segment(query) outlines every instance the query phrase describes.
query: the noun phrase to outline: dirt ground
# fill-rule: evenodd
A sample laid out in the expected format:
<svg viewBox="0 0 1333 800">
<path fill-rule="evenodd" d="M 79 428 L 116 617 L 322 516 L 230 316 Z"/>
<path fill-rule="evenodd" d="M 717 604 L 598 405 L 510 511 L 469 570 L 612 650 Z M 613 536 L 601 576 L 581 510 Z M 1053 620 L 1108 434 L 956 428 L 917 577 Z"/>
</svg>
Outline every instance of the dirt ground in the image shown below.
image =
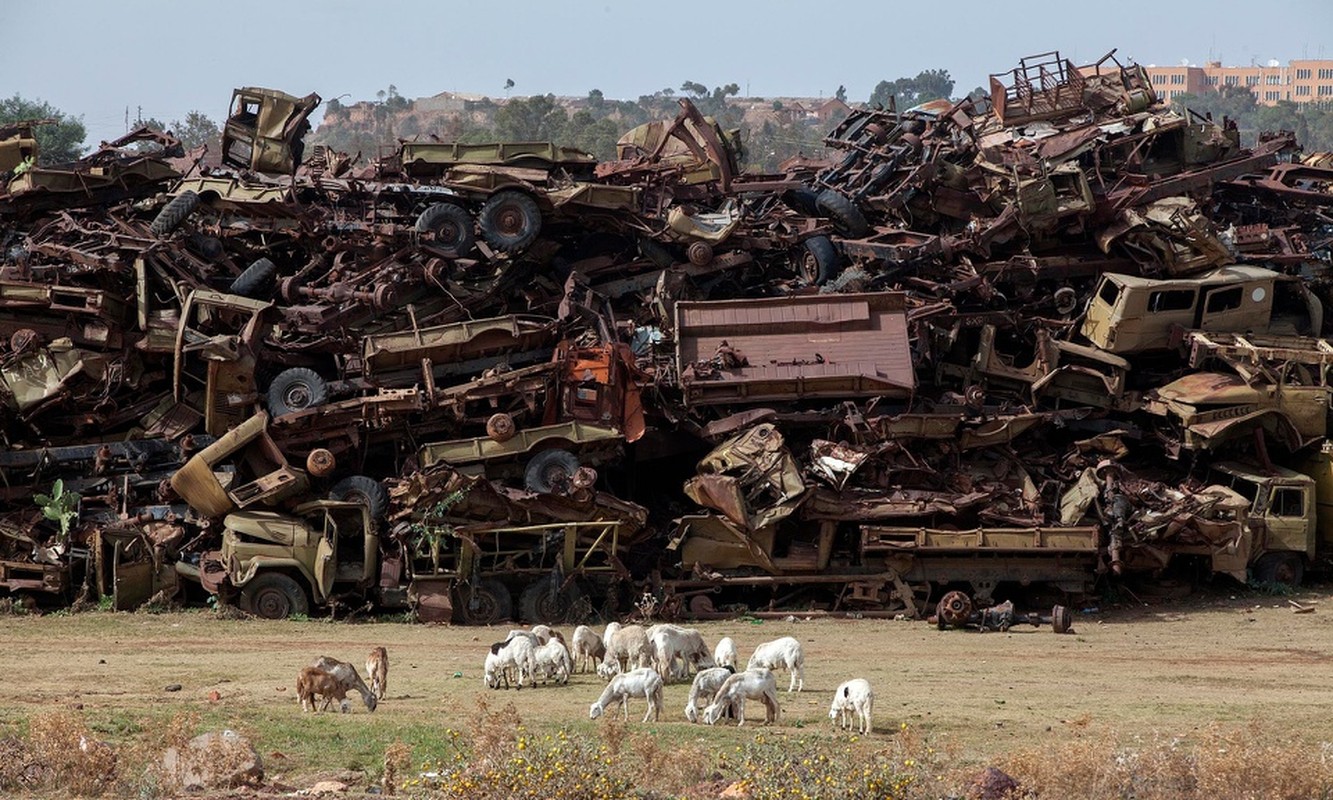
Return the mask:
<svg viewBox="0 0 1333 800">
<path fill-rule="evenodd" d="M 710 645 L 723 635 L 734 637 L 743 662 L 758 643 L 789 634 L 802 640 L 806 661 L 805 692 L 782 696 L 784 726 L 827 732 L 830 695 L 839 681 L 866 677 L 876 689 L 875 737 L 892 736 L 904 722 L 930 737 L 953 742 L 963 757 L 981 763 L 993 755 L 1093 724 L 1117 731 L 1185 736 L 1211 723 L 1243 725 L 1256 719 L 1298 735 L 1318 752 L 1333 736 L 1333 586 L 1292 596 L 1317 611 L 1295 615 L 1286 598 L 1253 593 L 1217 594 L 1149 606 L 1078 610 L 1072 635 L 1023 626 L 1006 633 L 940 632 L 923 622 L 868 620 L 738 621 L 698 624 Z M 395 622 L 347 624 L 319 620 L 274 622 L 220 619 L 208 610 L 157 615 L 93 613 L 0 619 L 0 736 L 18 732 L 35 713 L 55 708 L 74 709 L 110 741 L 133 737 L 183 711 L 197 712 L 207 726 L 230 727 L 251 735 L 275 772 L 294 785 L 333 768 L 376 775 L 384 747 L 400 739 L 429 754 L 445 728 L 464 726 L 482 692 L 497 706 L 510 701 L 528 725 L 590 727 L 588 708 L 604 684 L 593 674 L 576 675 L 569 685 L 500 692 L 483 689 L 480 669 L 488 643 L 504 637 L 506 628 L 435 627 Z M 390 653 L 389 697 L 372 716 L 358 702 L 350 715 L 301 714 L 292 688 L 297 671 L 322 653 L 363 665 L 366 652 L 379 644 Z M 682 716 L 689 685 L 676 683 L 666 688 L 666 714 L 651 728 L 666 739 L 726 742 L 749 733 L 690 725 Z M 640 701 L 630 708 L 633 726 L 645 709 Z"/>
</svg>

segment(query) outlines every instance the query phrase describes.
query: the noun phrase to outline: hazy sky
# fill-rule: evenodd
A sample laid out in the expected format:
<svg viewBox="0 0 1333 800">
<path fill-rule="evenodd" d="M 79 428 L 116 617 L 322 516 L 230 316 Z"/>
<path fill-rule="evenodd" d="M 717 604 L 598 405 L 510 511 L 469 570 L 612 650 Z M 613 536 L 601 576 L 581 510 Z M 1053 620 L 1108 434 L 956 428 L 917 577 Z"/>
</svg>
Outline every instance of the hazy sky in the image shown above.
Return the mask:
<svg viewBox="0 0 1333 800">
<path fill-rule="evenodd" d="M 91 144 L 123 133 L 126 110 L 169 122 L 197 109 L 220 121 L 234 87 L 250 85 L 278 88 L 299 96 L 315 90 L 324 98 L 369 99 L 392 83 L 409 99 L 448 90 L 505 96 L 504 82 L 512 77 L 515 96 L 544 93 L 582 95 L 597 87 L 609 98 L 632 98 L 690 80 L 713 86 L 736 82 L 744 95 L 831 95 L 841 83 L 853 100 L 866 100 L 876 83 L 935 67 L 950 70 L 959 94 L 985 82 L 987 74 L 1011 69 L 1022 56 L 1058 49 L 1078 64 L 1094 60 L 1115 47 L 1119 58 L 1159 64 L 1219 59 L 1232 64 L 1333 56 L 1333 0 L 1236 1 L 1123 0 L 1044 2 L 992 0 L 813 2 L 739 0 L 632 2 L 400 2 L 393 0 L 335 0 L 320 3 L 289 0 L 122 0 L 118 1 L 0 0 L 6 36 L 0 48 L 0 96 L 37 97 L 85 120 Z"/>
</svg>

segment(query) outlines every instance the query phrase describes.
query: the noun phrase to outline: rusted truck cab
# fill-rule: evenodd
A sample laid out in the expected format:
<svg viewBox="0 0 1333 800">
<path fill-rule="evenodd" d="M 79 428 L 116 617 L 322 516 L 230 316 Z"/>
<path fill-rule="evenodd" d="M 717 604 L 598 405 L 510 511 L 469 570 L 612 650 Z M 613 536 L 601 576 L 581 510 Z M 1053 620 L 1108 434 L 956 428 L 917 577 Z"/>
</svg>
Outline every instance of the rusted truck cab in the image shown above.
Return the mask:
<svg viewBox="0 0 1333 800">
<path fill-rule="evenodd" d="M 315 93 L 299 98 L 276 90 L 252 87 L 234 89 L 229 115 L 223 127 L 222 140 L 222 161 L 225 165 L 261 173 L 292 174 L 302 161 L 305 135 L 310 129 L 308 118 L 322 100 Z"/>
<path fill-rule="evenodd" d="M 325 606 L 341 596 L 365 596 L 375 585 L 380 568 L 378 530 L 365 504 L 323 500 L 301 504 L 290 514 L 268 511 L 241 511 L 226 515 L 219 559 L 227 574 L 219 589 L 237 593 L 238 605 L 243 611 L 274 620 L 307 613 L 313 606 Z"/>
<path fill-rule="evenodd" d="M 1222 462 L 1212 466 L 1209 477 L 1212 482 L 1229 487 L 1251 502 L 1238 546 L 1239 553 L 1247 556 L 1251 576 L 1260 583 L 1300 584 L 1307 567 L 1313 565 L 1320 551 L 1316 481 L 1311 476 L 1276 466 L 1264 469 L 1236 462 Z"/>
<path fill-rule="evenodd" d="M 1167 350 L 1176 346 L 1183 331 L 1319 334 L 1323 324 L 1323 306 L 1301 281 L 1261 267 L 1235 264 L 1189 278 L 1156 279 L 1112 273 L 1104 274 L 1090 301 L 1081 332 L 1092 344 L 1107 352 L 1122 354 Z"/>
</svg>

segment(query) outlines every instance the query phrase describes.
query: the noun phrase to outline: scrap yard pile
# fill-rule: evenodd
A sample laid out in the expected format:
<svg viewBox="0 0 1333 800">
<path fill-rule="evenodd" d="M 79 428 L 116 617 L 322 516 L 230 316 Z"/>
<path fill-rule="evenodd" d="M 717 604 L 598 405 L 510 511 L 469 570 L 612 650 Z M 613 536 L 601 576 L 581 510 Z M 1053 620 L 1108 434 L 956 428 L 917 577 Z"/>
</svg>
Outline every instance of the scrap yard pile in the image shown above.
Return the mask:
<svg viewBox="0 0 1333 800">
<path fill-rule="evenodd" d="M 0 586 L 31 601 L 111 599 L 117 608 L 212 593 L 258 616 L 412 607 L 422 620 L 562 622 L 590 615 L 700 616 L 777 608 L 925 615 L 946 589 L 962 589 L 981 606 L 1030 584 L 1086 593 L 1098 583 L 1179 573 L 1296 583 L 1326 556 L 1317 521 L 1333 509 L 1328 426 L 1333 348 L 1324 335 L 1333 229 L 1333 155 L 1303 153 L 1290 132 L 1263 132 L 1247 148 L 1233 122 L 1177 113 L 1158 99 L 1142 68 L 1107 58 L 1079 67 L 1051 52 L 992 77 L 990 100 L 935 101 L 909 109 L 855 109 L 829 133 L 824 160 L 802 159 L 780 175 L 743 172 L 740 140 L 682 99 L 679 116 L 627 131 L 612 162 L 554 143 L 402 141 L 392 155 L 364 160 L 303 143 L 320 98 L 249 88 L 235 91 L 219 150 L 186 152 L 171 135 L 143 128 L 71 164 L 37 166 L 32 124 L 0 127 Z"/>
</svg>

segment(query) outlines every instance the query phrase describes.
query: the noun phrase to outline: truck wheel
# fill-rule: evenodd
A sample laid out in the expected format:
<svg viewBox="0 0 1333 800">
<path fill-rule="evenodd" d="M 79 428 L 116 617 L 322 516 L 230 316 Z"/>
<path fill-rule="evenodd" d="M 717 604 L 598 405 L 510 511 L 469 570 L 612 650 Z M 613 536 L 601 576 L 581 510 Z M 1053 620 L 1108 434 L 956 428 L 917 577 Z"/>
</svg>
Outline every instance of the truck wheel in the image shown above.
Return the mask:
<svg viewBox="0 0 1333 800">
<path fill-rule="evenodd" d="M 855 239 L 863 237 L 869 230 L 869 225 L 863 213 L 852 200 L 832 189 L 827 189 L 819 194 L 816 201 L 819 211 L 831 219 L 836 230 L 842 235 Z"/>
<path fill-rule="evenodd" d="M 1252 571 L 1255 581 L 1262 584 L 1281 584 L 1293 587 L 1299 586 L 1303 580 L 1304 564 L 1301 554 L 1293 552 L 1270 552 L 1260 557 L 1253 565 Z"/>
<path fill-rule="evenodd" d="M 814 217 L 819 216 L 817 201 L 818 193 L 809 187 L 799 186 L 783 192 L 780 199 L 787 207 L 798 213 L 808 217 Z"/>
<path fill-rule="evenodd" d="M 192 214 L 199 204 L 201 198 L 193 191 L 187 190 L 173 198 L 164 206 L 149 226 L 150 232 L 159 237 L 163 237 L 175 230 Z"/>
<path fill-rule="evenodd" d="M 801 277 L 807 282 L 816 285 L 823 285 L 837 276 L 840 271 L 839 254 L 829 238 L 821 235 L 812 237 L 804 241 L 799 253 Z"/>
<path fill-rule="evenodd" d="M 227 293 L 255 299 L 262 299 L 262 295 L 271 284 L 277 270 L 276 265 L 270 259 L 261 257 L 248 266 L 229 286 Z"/>
<path fill-rule="evenodd" d="M 457 617 L 462 624 L 475 625 L 491 625 L 512 618 L 512 598 L 507 588 L 496 579 L 482 579 L 469 588 L 460 586 L 458 590 L 458 599 L 454 606 Z"/>
<path fill-rule="evenodd" d="M 239 603 L 241 610 L 265 619 L 285 619 L 294 615 L 306 615 L 309 610 L 309 603 L 304 591 L 296 581 L 284 574 L 271 572 L 257 575 L 240 590 Z"/>
<path fill-rule="evenodd" d="M 573 476 L 580 466 L 578 459 L 574 454 L 562 449 L 551 449 L 539 453 L 530 460 L 525 471 L 525 486 L 530 491 L 538 493 L 551 493 L 564 494 L 571 488 Z"/>
<path fill-rule="evenodd" d="M 439 203 L 426 208 L 416 220 L 415 229 L 418 233 L 434 233 L 435 248 L 452 257 L 458 257 L 469 253 L 475 244 L 474 221 L 466 209 L 451 203 Z"/>
<path fill-rule="evenodd" d="M 312 369 L 301 367 L 294 367 L 283 371 L 273 379 L 267 392 L 268 410 L 274 418 L 321 405 L 328 400 L 328 386 L 322 377 Z"/>
<path fill-rule="evenodd" d="M 478 216 L 478 225 L 487 243 L 497 250 L 504 252 L 513 252 L 525 248 L 537 238 L 542 226 L 541 212 L 534 199 L 518 191 L 508 190 L 496 193 L 483 205 Z"/>
<path fill-rule="evenodd" d="M 525 588 L 520 598 L 520 614 L 523 621 L 530 624 L 544 624 L 551 625 L 570 622 L 575 612 L 583 603 L 583 592 L 572 583 L 562 591 L 557 591 L 559 583 L 555 577 L 548 575 Z"/>
<path fill-rule="evenodd" d="M 384 486 L 372 478 L 362 475 L 355 475 L 343 479 L 334 484 L 329 493 L 329 500 L 355 502 L 364 505 L 368 508 L 372 518 L 378 520 L 383 518 L 388 508 L 388 495 Z"/>
</svg>

